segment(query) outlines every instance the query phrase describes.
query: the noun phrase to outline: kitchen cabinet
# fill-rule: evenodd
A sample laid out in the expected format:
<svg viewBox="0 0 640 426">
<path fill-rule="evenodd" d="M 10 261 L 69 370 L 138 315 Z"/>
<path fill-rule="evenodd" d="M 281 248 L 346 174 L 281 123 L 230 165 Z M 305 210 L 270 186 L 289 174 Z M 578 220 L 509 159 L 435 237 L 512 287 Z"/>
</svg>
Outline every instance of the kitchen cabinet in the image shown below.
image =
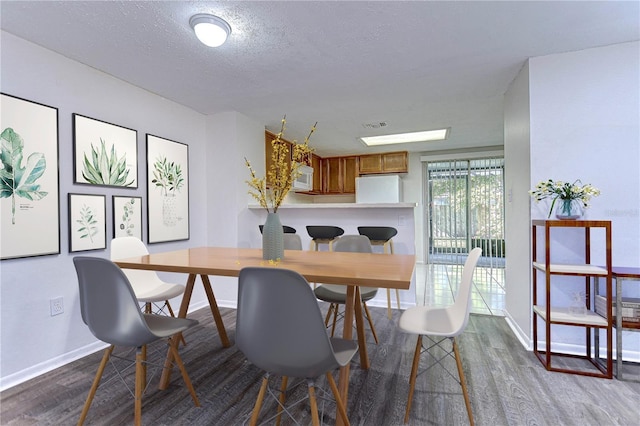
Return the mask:
<svg viewBox="0 0 640 426">
<path fill-rule="evenodd" d="M 355 179 L 357 175 L 358 167 L 358 156 L 350 156 L 348 157 L 331 157 L 322 159 L 323 185 L 323 193 L 330 194 L 336 194 L 355 193 Z"/>
<path fill-rule="evenodd" d="M 394 152 L 374 154 L 362 155 L 359 158 L 359 175 L 370 174 L 397 173 L 408 173 L 408 151 L 402 151 L 400 152 Z"/>
<path fill-rule="evenodd" d="M 323 177 L 322 168 L 322 158 L 315 154 L 312 154 L 311 159 L 311 166 L 314 170 L 313 179 L 313 186 L 312 193 L 322 193 L 322 175 Z"/>
<path fill-rule="evenodd" d="M 534 353 L 547 370 L 598 377 L 612 378 L 613 367 L 612 354 L 613 328 L 612 311 L 612 276 L 611 221 L 571 220 L 532 220 L 533 315 L 533 337 Z M 584 262 L 579 264 L 559 264 L 551 263 L 552 244 L 561 251 L 565 242 L 551 239 L 551 233 L 560 228 L 581 228 L 584 233 Z M 552 326 L 568 326 L 585 328 L 584 354 L 566 354 L 552 351 Z M 584 281 L 583 291 L 573 296 L 575 300 L 569 307 L 563 306 L 556 301 L 552 301 L 552 287 L 562 285 L 563 282 L 553 282 L 560 276 L 582 277 Z M 596 246 L 592 242 L 592 229 L 598 229 L 605 234 L 603 240 L 605 259 L 605 267 L 591 264 L 591 249 Z M 573 368 L 552 365 L 552 356 L 570 357 L 586 360 L 599 370 L 592 372 L 577 367 Z M 596 314 L 594 299 L 597 292 L 597 277 L 606 279 L 605 304 L 606 318 Z M 601 330 L 606 334 L 606 357 L 603 364 L 599 354 L 599 342 Z M 545 348 L 539 348 L 538 341 L 539 322 L 544 323 L 545 339 Z M 544 232 L 543 245 L 545 258 L 538 260 L 538 234 Z"/>
</svg>

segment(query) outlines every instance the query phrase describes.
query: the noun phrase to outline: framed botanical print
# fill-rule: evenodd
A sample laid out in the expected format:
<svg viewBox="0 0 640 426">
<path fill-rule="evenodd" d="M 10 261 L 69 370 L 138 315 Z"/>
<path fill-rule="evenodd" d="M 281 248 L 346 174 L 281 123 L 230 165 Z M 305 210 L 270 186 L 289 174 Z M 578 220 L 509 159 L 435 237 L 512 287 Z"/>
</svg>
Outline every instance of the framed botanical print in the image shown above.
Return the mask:
<svg viewBox="0 0 640 426">
<path fill-rule="evenodd" d="M 118 196 L 113 196 L 113 238 L 131 236 L 136 237 L 142 240 L 142 197 Z"/>
<path fill-rule="evenodd" d="M 147 134 L 147 207 L 148 243 L 154 243 L 183 240 L 189 239 L 189 190 L 188 167 L 188 145 L 159 137 Z"/>
<path fill-rule="evenodd" d="M 68 194 L 69 200 L 69 242 L 70 246 L 69 251 L 73 252 L 106 249 L 106 197 L 103 195 L 81 194 L 72 194 Z"/>
<path fill-rule="evenodd" d="M 59 154 L 58 109 L 53 107 L 2 93 L 0 104 L 0 259 L 11 259 L 60 253 L 59 186 L 59 175 L 58 168 Z"/>
<path fill-rule="evenodd" d="M 124 127 L 74 113 L 73 118 L 74 164 L 74 182 L 82 184 L 134 188 L 138 188 L 137 143 L 137 131 Z"/>
</svg>

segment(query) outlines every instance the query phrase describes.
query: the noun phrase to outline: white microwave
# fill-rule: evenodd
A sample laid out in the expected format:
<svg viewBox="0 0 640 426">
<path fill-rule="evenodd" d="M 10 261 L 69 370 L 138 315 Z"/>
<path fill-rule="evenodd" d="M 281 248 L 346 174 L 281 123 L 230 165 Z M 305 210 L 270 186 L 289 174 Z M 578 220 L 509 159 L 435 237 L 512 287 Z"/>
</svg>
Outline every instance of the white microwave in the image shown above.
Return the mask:
<svg viewBox="0 0 640 426">
<path fill-rule="evenodd" d="M 295 192 L 307 192 L 313 190 L 313 175 L 314 169 L 309 166 L 301 164 L 298 169 L 300 173 L 298 177 L 293 181 L 292 188 Z"/>
</svg>

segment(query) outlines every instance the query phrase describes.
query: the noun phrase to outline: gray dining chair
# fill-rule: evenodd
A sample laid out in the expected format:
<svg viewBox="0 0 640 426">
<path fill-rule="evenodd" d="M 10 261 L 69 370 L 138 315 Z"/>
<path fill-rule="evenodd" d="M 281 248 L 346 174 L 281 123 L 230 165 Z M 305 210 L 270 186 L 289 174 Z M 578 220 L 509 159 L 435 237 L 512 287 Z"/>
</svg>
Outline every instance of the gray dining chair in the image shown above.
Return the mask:
<svg viewBox="0 0 640 426">
<path fill-rule="evenodd" d="M 111 261 L 100 258 L 78 256 L 73 259 L 78 278 L 80 306 L 82 319 L 96 338 L 110 344 L 105 351 L 82 411 L 78 425 L 83 425 L 108 361 L 111 357 L 115 346 L 136 347 L 135 365 L 134 424 L 141 425 L 142 396 L 145 384 L 143 369 L 146 362 L 142 353 L 142 347 L 161 339 L 167 339 L 174 360 L 181 372 L 186 385 L 196 406 L 200 404 L 180 356 L 172 341 L 172 337 L 197 324 L 196 320 L 149 314 L 145 314 L 140 311 L 135 294 L 129 281 L 121 269 Z"/>
<path fill-rule="evenodd" d="M 300 236 L 298 234 L 288 233 L 283 234 L 283 246 L 285 250 L 302 250 L 302 244 Z"/>
<path fill-rule="evenodd" d="M 318 286 L 314 290 L 315 296 L 320 300 L 330 303 L 325 320 L 325 326 L 328 327 L 331 317 L 333 317 L 331 336 L 334 336 L 336 324 L 339 314 L 339 306 L 346 304 L 346 299 L 347 287 L 343 285 L 323 284 Z M 368 237 L 363 235 L 346 235 L 341 237 L 333 244 L 333 252 L 349 252 L 372 253 L 372 248 L 371 243 Z M 361 301 L 364 315 L 368 322 L 376 344 L 379 342 L 372 319 L 366 303 L 377 295 L 378 288 L 366 287 L 360 287 Z"/>
<path fill-rule="evenodd" d="M 307 281 L 297 272 L 285 269 L 265 267 L 248 267 L 242 269 L 239 274 L 236 328 L 236 345 L 249 361 L 266 372 L 253 411 L 250 424 L 256 425 L 271 373 L 282 376 L 280 402 L 277 414 L 273 416 L 280 419 L 289 377 L 306 379 L 313 423 L 318 424 L 319 420 L 315 390 L 315 378 L 325 375 L 335 398 L 339 414 L 345 425 L 349 424 L 345 406 L 340 396 L 331 371 L 348 364 L 357 351 L 359 345 L 354 341 L 328 337 L 317 301 Z"/>
</svg>

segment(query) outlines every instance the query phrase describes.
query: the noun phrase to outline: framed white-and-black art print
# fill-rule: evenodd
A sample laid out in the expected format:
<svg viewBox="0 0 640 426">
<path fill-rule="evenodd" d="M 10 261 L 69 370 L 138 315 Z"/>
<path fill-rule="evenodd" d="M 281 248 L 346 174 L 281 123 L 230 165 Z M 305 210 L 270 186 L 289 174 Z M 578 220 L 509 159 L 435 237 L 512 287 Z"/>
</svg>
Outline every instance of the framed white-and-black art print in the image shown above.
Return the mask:
<svg viewBox="0 0 640 426">
<path fill-rule="evenodd" d="M 142 197 L 126 196 L 114 196 L 112 205 L 113 211 L 113 238 L 132 236 L 142 240 Z"/>
<path fill-rule="evenodd" d="M 60 254 L 59 185 L 59 154 L 58 109 L 53 107 L 2 93 L 0 103 L 0 233 L 0 260 L 55 254 Z"/>
<path fill-rule="evenodd" d="M 69 200 L 69 251 L 73 252 L 106 249 L 106 199 L 105 195 L 84 194 L 73 194 L 68 194 Z"/>
<path fill-rule="evenodd" d="M 147 207 L 148 243 L 154 243 L 183 240 L 189 239 L 189 190 L 188 167 L 188 145 L 148 134 L 146 138 L 147 160 Z"/>
<path fill-rule="evenodd" d="M 124 127 L 74 113 L 73 118 L 74 164 L 74 183 L 115 187 L 138 188 L 137 131 Z"/>
</svg>

